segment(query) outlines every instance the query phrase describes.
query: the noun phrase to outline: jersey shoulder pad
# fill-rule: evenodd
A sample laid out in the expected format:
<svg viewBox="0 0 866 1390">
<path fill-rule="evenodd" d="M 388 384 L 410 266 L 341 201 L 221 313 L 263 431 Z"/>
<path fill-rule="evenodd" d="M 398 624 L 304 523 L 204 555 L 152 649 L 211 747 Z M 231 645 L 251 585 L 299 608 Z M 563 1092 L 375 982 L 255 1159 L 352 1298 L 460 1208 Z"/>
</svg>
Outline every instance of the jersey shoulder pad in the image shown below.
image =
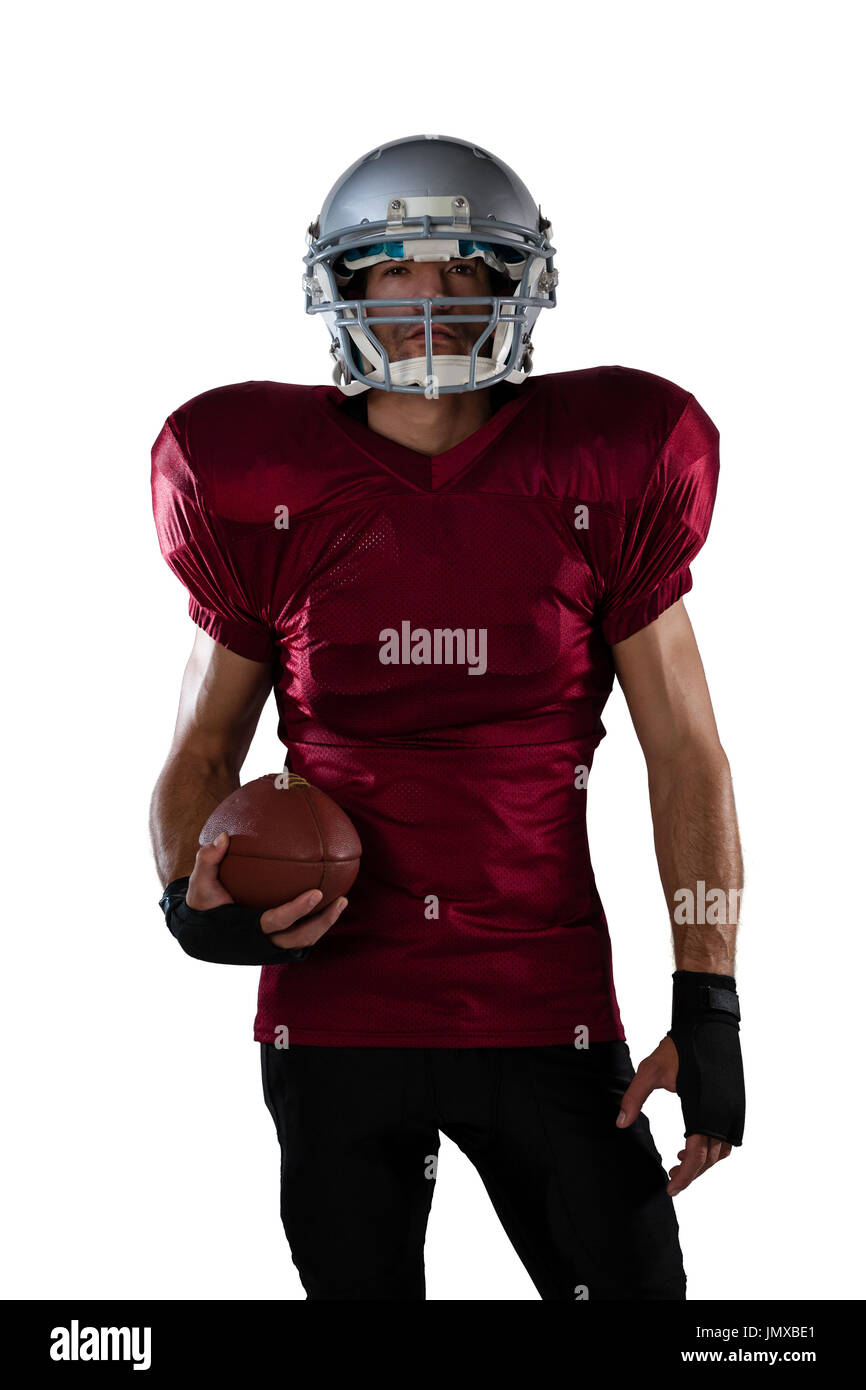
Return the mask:
<svg viewBox="0 0 866 1390">
<path fill-rule="evenodd" d="M 160 468 L 160 442 L 169 430 L 209 510 L 229 520 L 257 522 L 273 519 L 274 496 L 286 489 L 286 466 L 304 453 L 304 436 L 313 429 L 311 397 L 314 387 L 267 381 L 252 381 L 219 386 L 194 396 L 171 412 L 154 447 L 154 467 Z M 170 463 L 175 452 L 169 439 L 165 457 Z"/>
<path fill-rule="evenodd" d="M 580 475 L 593 479 L 599 496 L 616 504 L 642 491 L 663 448 L 694 396 L 675 382 L 646 371 L 612 364 L 586 369 L 552 374 L 545 378 L 548 425 L 552 441 L 563 447 L 568 445 L 580 455 Z"/>
</svg>

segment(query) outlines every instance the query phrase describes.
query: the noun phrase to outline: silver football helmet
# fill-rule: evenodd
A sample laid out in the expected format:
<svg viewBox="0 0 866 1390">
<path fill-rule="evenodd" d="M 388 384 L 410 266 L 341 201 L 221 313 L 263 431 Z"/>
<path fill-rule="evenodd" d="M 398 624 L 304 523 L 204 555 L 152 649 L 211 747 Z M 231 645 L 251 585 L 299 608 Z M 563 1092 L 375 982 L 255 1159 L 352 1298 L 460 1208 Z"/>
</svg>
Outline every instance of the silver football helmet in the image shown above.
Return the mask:
<svg viewBox="0 0 866 1390">
<path fill-rule="evenodd" d="M 451 137 L 430 135 L 405 138 L 380 146 L 356 161 L 338 180 L 327 195 L 321 213 L 308 230 L 303 283 L 306 313 L 322 314 L 331 337 L 335 382 L 346 395 L 375 388 L 431 396 L 486 387 L 504 380 L 521 381 L 532 369 L 531 333 L 541 307 L 555 307 L 558 272 L 554 267 L 549 224 L 516 174 L 487 150 Z M 369 299 L 351 297 L 353 274 L 380 261 L 405 259 L 443 261 L 481 256 L 497 275 L 499 294 L 471 296 L 474 314 L 459 315 L 452 306 L 467 305 L 467 297 Z M 424 354 L 393 362 L 374 330 L 377 324 L 418 323 L 423 318 Z M 434 353 L 433 327 L 451 322 L 478 323 L 479 330 L 469 356 Z M 433 311 L 448 306 L 447 317 Z"/>
</svg>

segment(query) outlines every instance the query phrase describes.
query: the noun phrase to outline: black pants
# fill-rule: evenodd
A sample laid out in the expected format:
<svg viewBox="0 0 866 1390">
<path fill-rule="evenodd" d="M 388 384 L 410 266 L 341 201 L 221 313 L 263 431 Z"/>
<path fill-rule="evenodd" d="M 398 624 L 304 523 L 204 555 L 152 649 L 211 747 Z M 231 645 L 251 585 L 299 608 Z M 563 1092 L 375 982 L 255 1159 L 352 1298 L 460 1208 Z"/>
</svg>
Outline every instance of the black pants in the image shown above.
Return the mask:
<svg viewBox="0 0 866 1390">
<path fill-rule="evenodd" d="M 280 1210 L 289 1246 L 308 1299 L 425 1299 L 424 1244 L 441 1131 L 458 1145 L 477 1169 L 505 1230 L 543 1300 L 684 1299 L 686 1284 L 673 1201 L 664 1190 L 669 1180 L 643 1114 L 625 1131 L 615 1127 L 620 1099 L 635 1074 L 626 1042 L 601 1042 L 580 1050 L 569 1044 L 518 1048 L 405 1048 L 260 1045 L 264 1097 L 276 1127 L 281 1153 Z"/>
</svg>

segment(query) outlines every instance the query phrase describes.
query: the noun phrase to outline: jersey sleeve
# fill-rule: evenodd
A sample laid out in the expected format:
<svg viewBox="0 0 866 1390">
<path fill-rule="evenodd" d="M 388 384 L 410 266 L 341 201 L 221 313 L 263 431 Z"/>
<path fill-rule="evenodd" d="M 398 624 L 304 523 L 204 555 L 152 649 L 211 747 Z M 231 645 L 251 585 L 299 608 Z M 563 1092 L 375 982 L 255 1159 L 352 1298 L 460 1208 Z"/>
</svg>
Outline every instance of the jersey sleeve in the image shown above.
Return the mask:
<svg viewBox="0 0 866 1390">
<path fill-rule="evenodd" d="M 206 501 L 202 485 L 169 416 L 153 445 L 151 481 L 154 517 L 162 555 L 189 593 L 189 613 L 195 623 L 211 635 L 217 643 L 249 659 L 262 662 L 273 660 L 275 647 L 268 619 L 252 592 L 248 568 L 233 541 L 231 524 L 215 514 Z"/>
<path fill-rule="evenodd" d="M 601 607 L 601 630 L 608 644 L 620 642 L 656 619 L 692 587 L 690 565 L 706 540 L 714 507 L 719 469 L 719 431 L 694 397 L 690 396 L 659 454 L 641 495 L 626 502 L 624 530 L 618 552 L 612 559 Z"/>
</svg>

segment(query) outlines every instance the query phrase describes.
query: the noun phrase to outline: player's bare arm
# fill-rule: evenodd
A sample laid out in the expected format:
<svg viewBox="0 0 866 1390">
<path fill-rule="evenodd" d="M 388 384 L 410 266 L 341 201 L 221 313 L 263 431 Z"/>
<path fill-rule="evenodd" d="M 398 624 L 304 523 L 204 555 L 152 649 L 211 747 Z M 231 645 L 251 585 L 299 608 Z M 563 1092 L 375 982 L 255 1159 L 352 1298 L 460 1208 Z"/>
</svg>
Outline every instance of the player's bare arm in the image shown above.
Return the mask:
<svg viewBox="0 0 866 1390">
<path fill-rule="evenodd" d="M 158 874 L 164 884 L 189 874 L 188 905 L 200 911 L 233 902 L 217 876 L 220 862 L 229 846 L 227 835 L 213 845 L 199 846 L 199 831 L 215 808 L 240 785 L 240 773 L 264 706 L 272 689 L 271 665 L 250 660 L 216 643 L 205 631 L 197 627 L 194 645 L 183 676 L 176 726 L 169 754 L 153 792 L 150 816 L 151 835 Z M 336 920 L 346 899 L 333 903 L 324 912 L 307 917 L 322 895 L 305 895 L 262 914 L 261 927 L 275 945 L 295 949 L 315 943 Z"/>
<path fill-rule="evenodd" d="M 681 599 L 652 623 L 612 648 L 616 670 L 646 762 L 655 844 L 661 879 L 671 916 L 676 969 L 734 976 L 737 912 L 742 883 L 742 861 L 729 762 L 720 741 L 702 663 L 689 618 Z M 660 1087 L 675 1092 L 678 1066 L 677 1048 L 667 1035 L 654 1052 L 640 1063 L 634 1080 L 622 1099 L 623 1126 L 633 1122 L 650 1093 Z M 668 1192 L 673 1196 L 731 1151 L 731 1143 L 692 1133 L 678 1156 L 684 1161 L 672 1170 Z M 724 922 L 683 925 L 674 921 L 675 894 L 687 889 L 698 895 L 701 880 L 706 892 L 721 888 L 730 907 Z"/>
</svg>

